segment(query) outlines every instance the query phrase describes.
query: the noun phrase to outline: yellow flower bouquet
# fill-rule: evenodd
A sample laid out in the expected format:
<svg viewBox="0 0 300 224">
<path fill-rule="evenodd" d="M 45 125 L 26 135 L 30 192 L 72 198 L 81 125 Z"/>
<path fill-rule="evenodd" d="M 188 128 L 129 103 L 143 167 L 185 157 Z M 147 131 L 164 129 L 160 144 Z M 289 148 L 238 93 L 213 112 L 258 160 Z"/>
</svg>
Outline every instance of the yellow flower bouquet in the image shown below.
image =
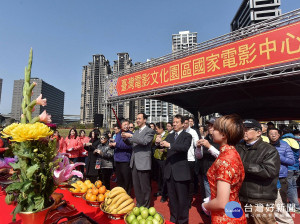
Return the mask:
<svg viewBox="0 0 300 224">
<path fill-rule="evenodd" d="M 32 51 L 31 49 L 28 66 L 25 70 L 25 77 L 23 89 L 23 93 L 21 123 L 14 123 L 3 129 L 2 133 L 5 137 L 10 138 L 11 144 L 10 149 L 17 158 L 17 162 L 8 164 L 16 171 L 12 177 L 14 182 L 5 189 L 7 194 L 5 200 L 7 204 L 11 204 L 16 198 L 17 204 L 13 212 L 13 221 L 19 212 L 20 217 L 41 211 L 51 207 L 54 203 L 51 199 L 51 195 L 54 191 L 56 187 L 53 178 L 53 171 L 57 168 L 60 161 L 57 157 L 56 140 L 50 140 L 49 136 L 53 133 L 49 127 L 42 122 L 46 123 L 51 122 L 51 116 L 44 110 L 42 114 L 32 119 L 31 115 L 35 105 L 46 106 L 46 99 L 42 99 L 41 95 L 36 99 L 31 101 L 32 90 L 37 85 L 34 83 L 30 84 L 32 57 Z M 43 220 L 29 221 L 30 224 L 37 223 L 43 223 L 45 216 Z"/>
</svg>

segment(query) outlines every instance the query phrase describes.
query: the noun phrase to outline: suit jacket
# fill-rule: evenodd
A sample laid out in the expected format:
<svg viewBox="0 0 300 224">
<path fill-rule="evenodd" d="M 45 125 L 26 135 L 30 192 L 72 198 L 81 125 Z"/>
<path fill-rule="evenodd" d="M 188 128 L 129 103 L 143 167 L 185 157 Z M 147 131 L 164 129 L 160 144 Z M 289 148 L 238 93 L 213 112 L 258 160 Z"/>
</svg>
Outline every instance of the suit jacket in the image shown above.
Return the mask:
<svg viewBox="0 0 300 224">
<path fill-rule="evenodd" d="M 175 181 L 186 181 L 191 179 L 190 169 L 188 164 L 187 155 L 189 149 L 191 145 L 192 140 L 192 136 L 188 133 L 183 130 L 179 135 L 175 141 L 175 132 L 169 134 L 165 140 L 170 143 L 170 149 L 167 150 L 167 157 L 165 165 L 165 170 L 164 177 L 167 179 L 171 178 L 171 174 L 172 174 Z"/>
<path fill-rule="evenodd" d="M 141 132 L 140 134 L 139 130 L 134 131 L 132 138 L 126 139 L 125 143 L 131 144 L 133 149 L 131 158 L 130 163 L 130 167 L 133 168 L 134 163 L 135 165 L 137 170 L 151 170 L 151 148 L 152 142 L 155 132 L 150 128 L 146 126 Z"/>
</svg>

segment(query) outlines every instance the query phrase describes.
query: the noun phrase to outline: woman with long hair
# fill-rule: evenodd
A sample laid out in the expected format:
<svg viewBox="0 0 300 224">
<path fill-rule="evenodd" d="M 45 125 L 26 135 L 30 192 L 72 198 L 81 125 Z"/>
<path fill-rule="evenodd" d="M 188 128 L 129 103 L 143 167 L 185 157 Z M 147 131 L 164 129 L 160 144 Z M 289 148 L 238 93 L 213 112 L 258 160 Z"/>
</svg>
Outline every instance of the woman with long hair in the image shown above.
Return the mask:
<svg viewBox="0 0 300 224">
<path fill-rule="evenodd" d="M 239 200 L 239 191 L 242 185 L 245 175 L 244 168 L 239 153 L 236 151 L 235 146 L 243 137 L 244 133 L 244 128 L 242 119 L 237 115 L 226 115 L 216 120 L 214 124 L 213 140 L 220 145 L 220 154 L 207 172 L 208 181 L 210 186 L 211 194 L 211 199 L 205 199 L 201 209 L 207 214 L 211 213 L 211 219 L 212 223 L 234 223 L 245 224 L 247 223 L 245 215 Z M 230 218 L 226 212 L 225 207 L 228 202 L 232 202 L 234 201 L 240 204 L 240 209 L 234 208 L 234 212 L 238 212 L 236 218 Z M 228 210 L 233 209 L 231 206 Z"/>
<path fill-rule="evenodd" d="M 100 145 L 99 135 L 99 131 L 95 130 L 92 130 L 89 135 L 90 139 L 89 143 L 86 143 L 84 149 L 88 151 L 88 157 L 86 165 L 86 177 L 91 180 L 92 183 L 96 182 L 97 178 L 98 178 L 100 166 L 97 166 L 100 164 L 96 164 L 97 159 L 97 155 L 93 152 L 98 148 L 99 143 Z"/>
<path fill-rule="evenodd" d="M 88 150 L 87 152 L 84 148 L 85 144 L 90 142 L 90 139 L 87 135 L 86 137 L 86 133 L 85 130 L 80 130 L 79 133 L 79 140 L 81 144 L 81 147 L 79 153 L 79 162 L 83 162 L 83 163 L 87 164 L 88 154 Z M 84 166 L 79 167 L 81 168 L 80 172 L 84 173 Z"/>
<path fill-rule="evenodd" d="M 57 143 L 57 146 L 58 152 L 63 153 L 67 152 L 65 150 L 65 141 L 63 137 L 61 137 L 58 130 L 55 130 L 52 136 L 51 137 L 52 141 L 54 139 L 56 139 Z"/>
<path fill-rule="evenodd" d="M 69 154 L 69 158 L 73 163 L 78 162 L 79 153 L 82 146 L 80 141 L 79 140 L 78 136 L 77 131 L 75 128 L 71 128 L 68 135 L 65 139 L 65 152 Z"/>
</svg>

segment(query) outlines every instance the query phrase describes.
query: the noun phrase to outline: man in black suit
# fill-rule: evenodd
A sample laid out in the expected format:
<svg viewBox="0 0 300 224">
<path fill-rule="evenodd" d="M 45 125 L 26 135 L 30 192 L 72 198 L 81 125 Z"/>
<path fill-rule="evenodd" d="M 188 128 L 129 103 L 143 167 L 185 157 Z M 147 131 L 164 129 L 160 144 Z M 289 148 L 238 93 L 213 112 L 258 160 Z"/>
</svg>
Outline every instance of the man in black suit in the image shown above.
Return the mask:
<svg viewBox="0 0 300 224">
<path fill-rule="evenodd" d="M 189 184 L 191 177 L 189 166 L 187 159 L 187 154 L 192 142 L 192 136 L 188 133 L 183 130 L 184 118 L 180 115 L 176 115 L 173 120 L 173 124 L 174 132 L 168 135 L 166 139 L 160 143 L 162 147 L 168 148 L 166 161 L 165 166 L 165 171 L 164 176 L 167 181 L 167 185 L 169 198 L 170 214 L 170 221 L 179 224 L 188 224 L 189 208 L 188 194 L 189 192 Z"/>
</svg>

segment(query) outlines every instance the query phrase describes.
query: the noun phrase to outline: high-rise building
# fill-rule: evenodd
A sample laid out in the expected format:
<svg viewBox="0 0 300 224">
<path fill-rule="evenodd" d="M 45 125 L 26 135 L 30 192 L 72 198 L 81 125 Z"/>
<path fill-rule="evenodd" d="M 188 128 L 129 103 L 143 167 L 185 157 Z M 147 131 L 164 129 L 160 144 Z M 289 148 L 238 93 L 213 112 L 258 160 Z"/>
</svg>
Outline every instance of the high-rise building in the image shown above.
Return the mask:
<svg viewBox="0 0 300 224">
<path fill-rule="evenodd" d="M 179 50 L 186 49 L 197 44 L 197 32 L 184 31 L 180 31 L 179 34 L 173 34 L 172 37 L 172 52 L 175 52 Z"/>
<path fill-rule="evenodd" d="M 109 62 L 105 57 L 105 56 L 101 54 L 96 54 L 98 55 L 93 55 L 93 61 L 87 65 L 83 66 L 82 75 L 82 84 L 81 97 L 80 118 L 80 122 L 84 124 L 93 123 L 95 115 L 99 114 L 103 114 L 104 122 L 102 123 L 107 124 L 107 104 L 105 94 L 105 80 L 111 72 L 111 68 L 110 67 Z"/>
<path fill-rule="evenodd" d="M 131 120 L 129 121 L 134 121 L 136 116 L 136 106 L 135 106 L 137 102 L 134 100 L 130 100 L 132 101 L 128 101 L 116 103 L 112 104 L 112 106 L 116 111 L 117 116 L 120 118 L 125 118 Z M 132 67 L 132 60 L 129 55 L 129 54 L 125 52 L 121 53 L 117 53 L 118 57 L 118 60 L 115 60 L 114 63 L 112 70 L 114 72 L 111 74 L 115 75 L 124 70 L 126 70 Z M 111 125 L 116 123 L 116 119 L 111 110 Z"/>
<path fill-rule="evenodd" d="M 43 107 L 39 105 L 35 105 L 35 110 L 32 114 L 32 117 L 38 116 L 45 110 L 51 115 L 52 123 L 61 124 L 63 123 L 64 103 L 64 97 L 65 93 L 57 88 L 47 83 L 41 79 L 35 78 L 31 78 L 30 83 L 36 82 L 37 84 L 33 90 L 33 94 L 31 99 L 36 99 L 41 93 L 43 97 L 47 99 L 47 106 Z M 23 98 L 23 91 L 24 79 L 19 80 L 15 80 L 14 83 L 13 96 L 12 103 L 11 116 L 19 122 L 22 112 L 21 105 Z"/>
<path fill-rule="evenodd" d="M 281 2 L 280 0 L 243 0 L 238 10 L 231 23 L 231 31 L 234 31 L 239 29 L 264 20 L 276 17 L 280 15 L 281 15 L 281 9 L 279 9 Z"/>
<path fill-rule="evenodd" d="M 3 79 L 0 79 L 0 102 L 1 104 L 1 99 L 2 87 Z"/>
</svg>

